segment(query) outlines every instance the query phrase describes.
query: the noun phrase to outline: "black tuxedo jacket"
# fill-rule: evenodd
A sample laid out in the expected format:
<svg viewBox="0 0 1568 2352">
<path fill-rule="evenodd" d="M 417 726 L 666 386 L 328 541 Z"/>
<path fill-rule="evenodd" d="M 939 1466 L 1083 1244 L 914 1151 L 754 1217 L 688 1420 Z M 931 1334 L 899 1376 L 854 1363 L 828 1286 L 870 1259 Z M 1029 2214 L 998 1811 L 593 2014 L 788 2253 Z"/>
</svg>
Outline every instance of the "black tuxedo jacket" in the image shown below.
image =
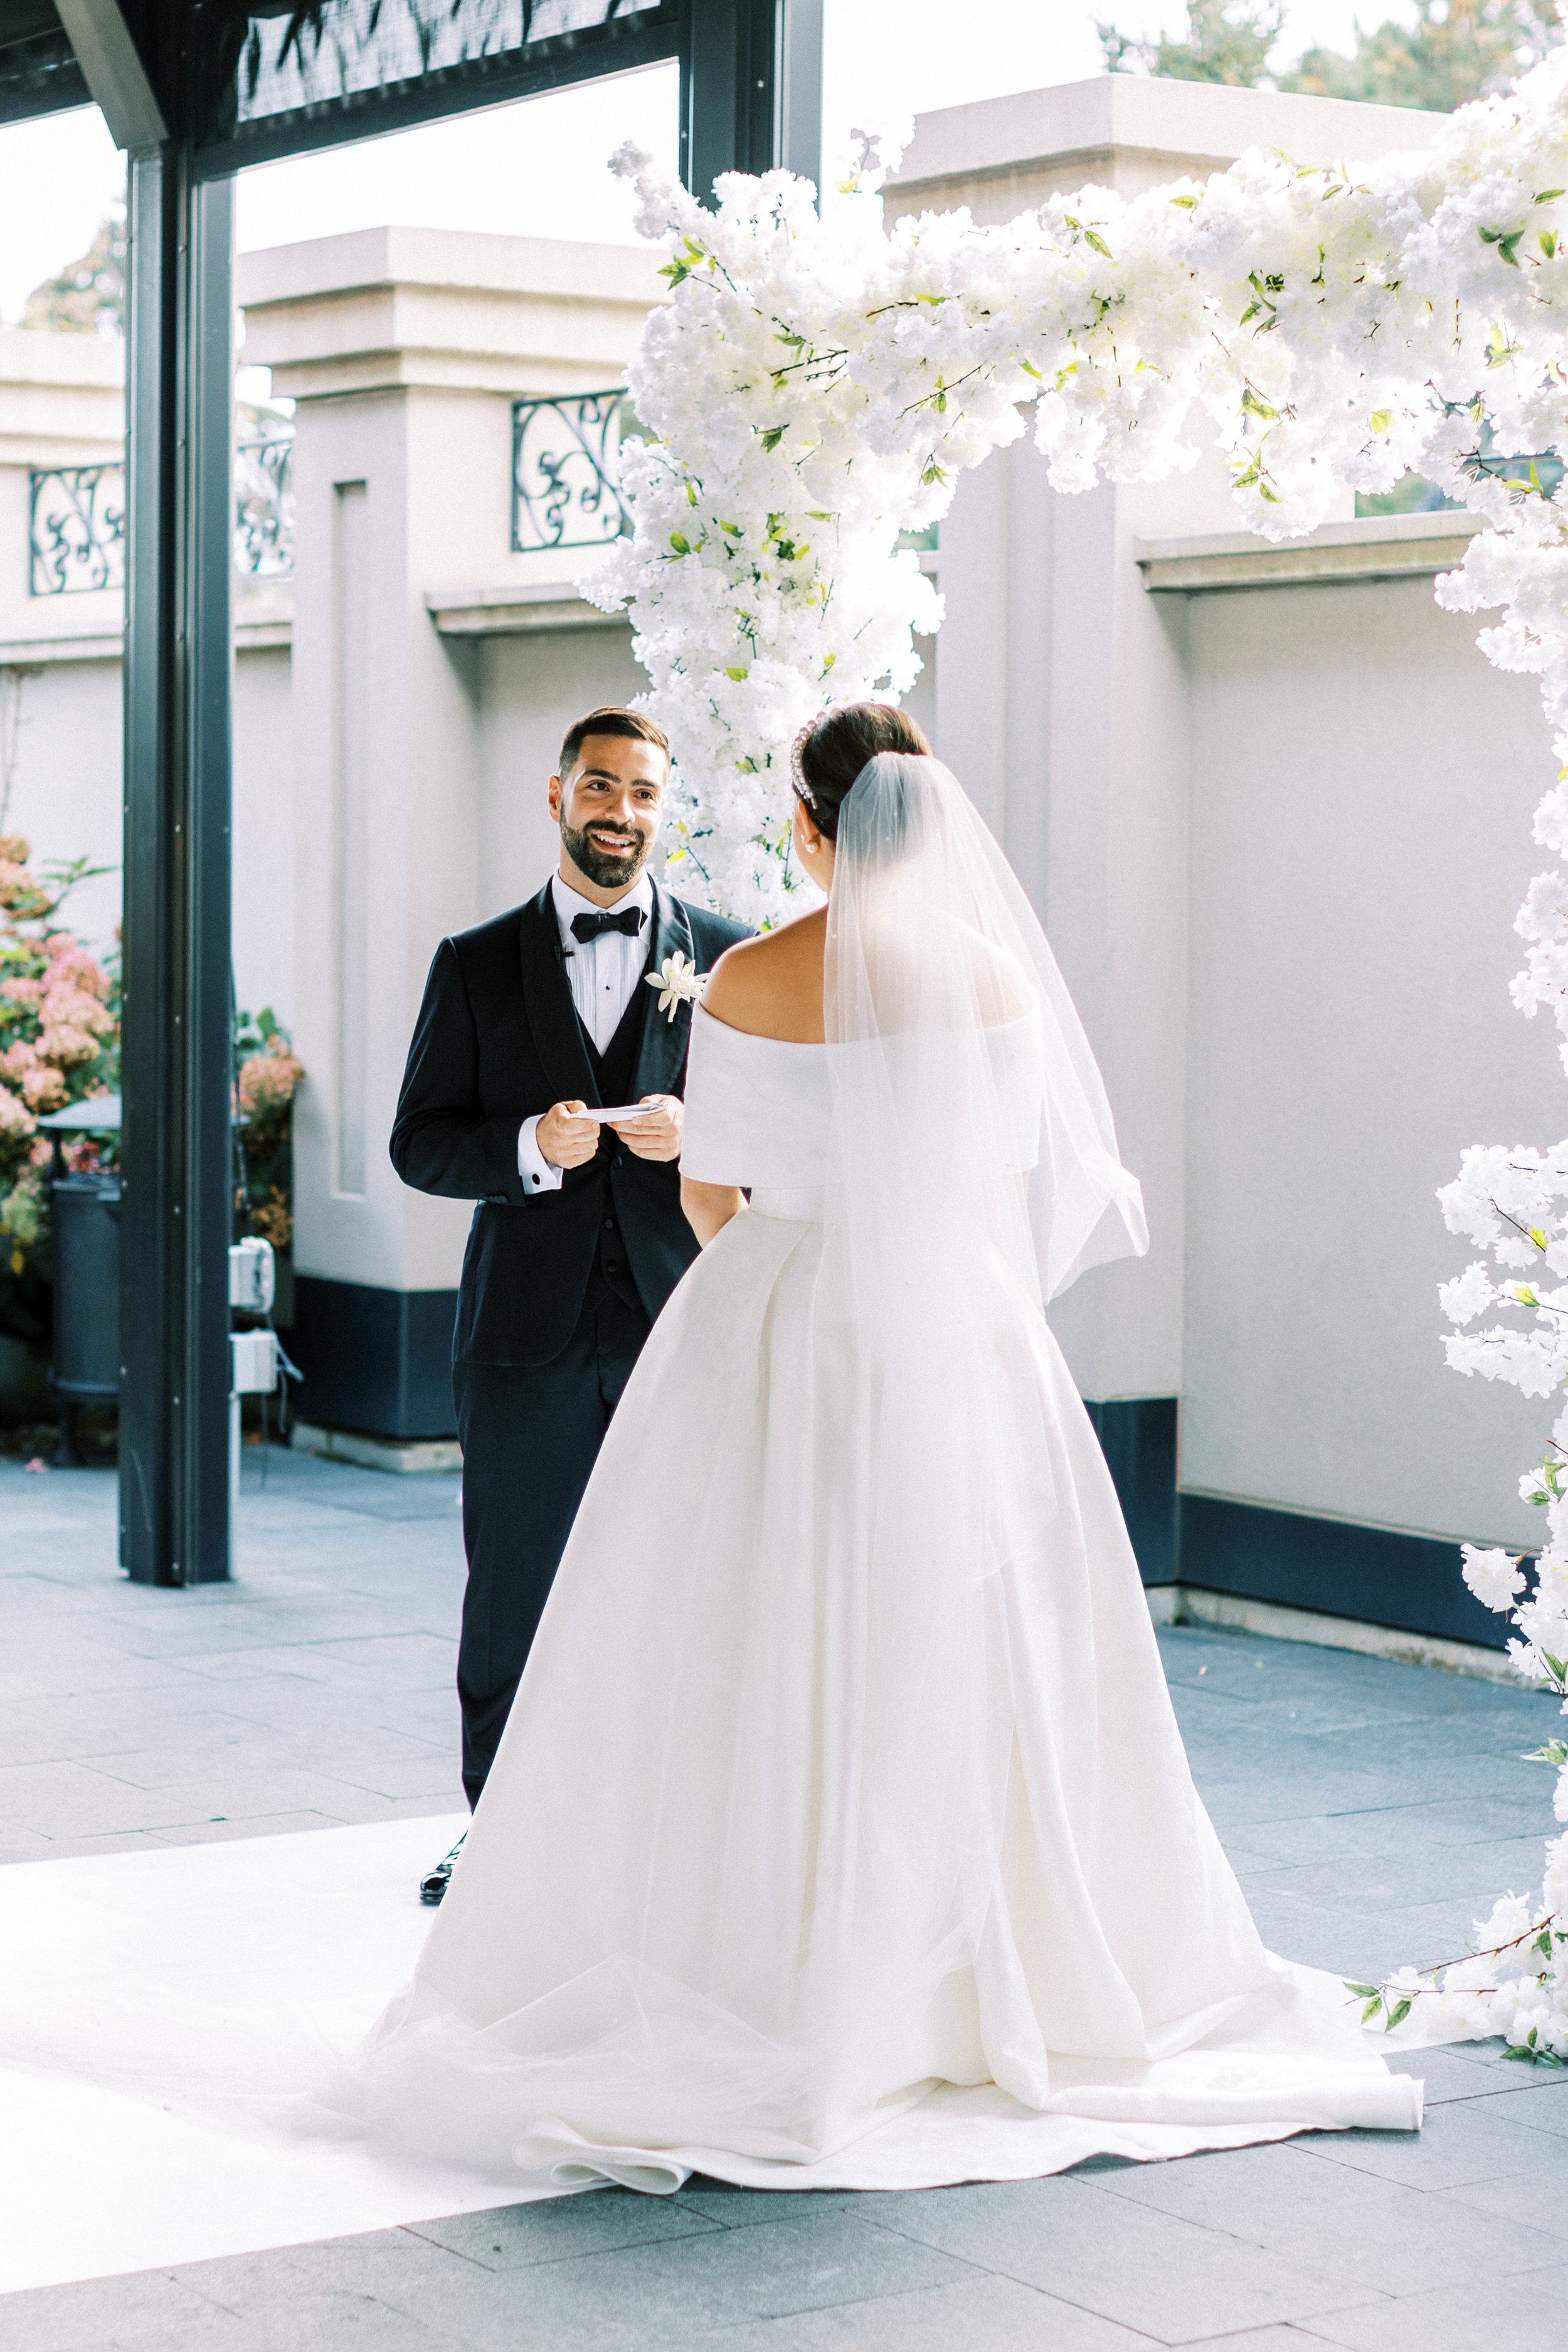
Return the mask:
<svg viewBox="0 0 1568 2352">
<path fill-rule="evenodd" d="M 517 1167 L 519 1126 L 562 1099 L 602 1100 L 567 979 L 550 886 L 524 906 L 441 943 L 431 969 L 408 1059 L 389 1149 L 397 1173 L 416 1190 L 478 1202 L 466 1252 L 453 1347 L 456 1362 L 539 1365 L 564 1348 L 582 1308 L 606 1213 L 616 1217 L 637 1293 L 651 1319 L 697 1253 L 697 1242 L 680 1210 L 679 1162 L 642 1161 L 605 1128 L 596 1159 L 565 1173 L 560 1190 L 528 1197 Z M 678 951 L 706 971 L 728 946 L 750 935 L 743 926 L 687 904 L 655 882 L 650 971 Z M 644 1003 L 634 1080 L 627 1097 L 683 1093 L 692 1008 L 684 1003 L 672 1021 L 659 1012 L 657 992 L 639 983 Z"/>
</svg>

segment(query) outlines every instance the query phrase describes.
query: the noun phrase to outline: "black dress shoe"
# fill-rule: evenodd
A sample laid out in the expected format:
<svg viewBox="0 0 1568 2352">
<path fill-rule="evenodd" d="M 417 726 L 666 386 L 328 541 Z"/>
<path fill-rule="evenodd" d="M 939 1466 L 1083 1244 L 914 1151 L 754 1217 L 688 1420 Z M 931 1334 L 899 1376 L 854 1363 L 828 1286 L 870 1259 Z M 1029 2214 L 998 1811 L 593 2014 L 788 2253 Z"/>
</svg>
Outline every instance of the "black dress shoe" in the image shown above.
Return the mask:
<svg viewBox="0 0 1568 2352">
<path fill-rule="evenodd" d="M 454 1866 L 465 1842 L 466 1831 L 439 1864 L 419 1882 L 419 1893 L 422 1903 L 434 1906 L 441 1903 L 449 1885 Z"/>
</svg>

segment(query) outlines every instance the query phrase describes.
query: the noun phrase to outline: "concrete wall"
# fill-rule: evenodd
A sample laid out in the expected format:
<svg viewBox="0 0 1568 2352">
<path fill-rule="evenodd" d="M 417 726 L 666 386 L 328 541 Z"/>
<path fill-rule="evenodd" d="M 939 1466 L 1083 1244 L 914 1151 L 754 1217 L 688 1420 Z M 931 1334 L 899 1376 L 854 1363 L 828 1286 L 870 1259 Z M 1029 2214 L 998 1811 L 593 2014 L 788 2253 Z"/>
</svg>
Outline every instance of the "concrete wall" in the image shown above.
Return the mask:
<svg viewBox="0 0 1568 2352">
<path fill-rule="evenodd" d="M 1410 1529 L 1531 1541 L 1539 1517 L 1513 1497 L 1518 1473 L 1541 1443 L 1542 1411 L 1511 1391 L 1458 1378 L 1442 1362 L 1435 1286 L 1467 1262 L 1432 1199 L 1470 1141 L 1552 1140 L 1563 1121 L 1554 1034 L 1513 1011 L 1506 988 L 1521 955 L 1511 919 L 1542 853 L 1531 842 L 1531 813 L 1551 772 L 1549 736 L 1531 682 L 1496 671 L 1473 646 L 1474 623 L 1436 610 L 1426 581 L 1212 594 L 1180 600 L 1192 688 L 1185 1345 L 1182 1381 L 1182 1484 L 1194 1489 Z"/>
</svg>

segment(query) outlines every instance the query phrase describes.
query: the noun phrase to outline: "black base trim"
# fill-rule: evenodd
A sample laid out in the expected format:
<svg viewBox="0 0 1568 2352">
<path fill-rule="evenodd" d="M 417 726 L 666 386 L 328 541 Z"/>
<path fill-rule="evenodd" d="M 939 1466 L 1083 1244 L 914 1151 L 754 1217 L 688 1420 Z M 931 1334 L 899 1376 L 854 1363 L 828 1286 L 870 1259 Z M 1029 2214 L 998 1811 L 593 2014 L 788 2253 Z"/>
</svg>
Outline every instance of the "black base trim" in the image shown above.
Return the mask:
<svg viewBox="0 0 1568 2352">
<path fill-rule="evenodd" d="M 1194 1586 L 1501 1650 L 1507 1646 L 1508 1623 L 1476 1599 L 1461 1580 L 1458 1543 L 1200 1495 L 1179 1496 L 1178 1581 Z"/>
<path fill-rule="evenodd" d="M 294 1320 L 289 1349 L 304 1377 L 290 1397 L 296 1417 L 323 1426 L 395 1439 L 448 1438 L 457 1433 L 451 1383 L 451 1351 L 458 1293 L 454 1290 L 408 1291 L 388 1289 L 300 1274 L 296 1276 Z"/>
<path fill-rule="evenodd" d="M 1458 1540 L 1424 1537 L 1176 1489 L 1178 1400 L 1167 1397 L 1088 1402 L 1087 1409 L 1110 1466 L 1145 1586 L 1176 1583 L 1492 1648 L 1506 1648 L 1508 1622 L 1476 1600 L 1460 1578 Z"/>
<path fill-rule="evenodd" d="M 1176 1536 L 1177 1400 L 1173 1396 L 1144 1399 L 1089 1402 L 1086 1407 L 1110 1470 L 1145 1586 L 1171 1583 L 1175 1580 Z"/>
</svg>

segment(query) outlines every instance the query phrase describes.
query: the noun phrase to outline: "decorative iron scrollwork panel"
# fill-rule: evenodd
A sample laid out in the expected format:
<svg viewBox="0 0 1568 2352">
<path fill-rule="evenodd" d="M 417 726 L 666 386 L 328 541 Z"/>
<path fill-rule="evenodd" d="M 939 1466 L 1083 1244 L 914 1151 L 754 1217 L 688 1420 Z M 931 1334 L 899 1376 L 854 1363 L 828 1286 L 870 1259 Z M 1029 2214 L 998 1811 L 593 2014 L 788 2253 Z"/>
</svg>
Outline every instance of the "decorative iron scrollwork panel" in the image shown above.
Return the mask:
<svg viewBox="0 0 1568 2352">
<path fill-rule="evenodd" d="M 517 401 L 513 410 L 513 486 L 511 545 L 517 552 L 604 545 L 630 531 L 630 520 L 620 493 L 620 442 L 626 412 L 624 392 L 614 390 Z"/>
<path fill-rule="evenodd" d="M 125 474 L 122 463 L 111 462 L 91 467 L 34 470 L 30 477 L 30 595 L 42 597 L 125 586 Z M 237 570 L 250 576 L 284 576 L 293 572 L 294 514 L 291 478 L 292 436 L 287 434 L 239 442 L 235 452 L 234 558 Z"/>
<path fill-rule="evenodd" d="M 234 495 L 236 569 L 245 574 L 262 577 L 286 575 L 293 571 L 294 505 L 291 479 L 292 434 L 241 440 L 236 446 Z"/>
<path fill-rule="evenodd" d="M 123 465 L 110 463 L 91 467 L 35 470 L 30 477 L 30 594 L 42 596 L 123 586 L 125 556 L 125 480 Z"/>
</svg>

